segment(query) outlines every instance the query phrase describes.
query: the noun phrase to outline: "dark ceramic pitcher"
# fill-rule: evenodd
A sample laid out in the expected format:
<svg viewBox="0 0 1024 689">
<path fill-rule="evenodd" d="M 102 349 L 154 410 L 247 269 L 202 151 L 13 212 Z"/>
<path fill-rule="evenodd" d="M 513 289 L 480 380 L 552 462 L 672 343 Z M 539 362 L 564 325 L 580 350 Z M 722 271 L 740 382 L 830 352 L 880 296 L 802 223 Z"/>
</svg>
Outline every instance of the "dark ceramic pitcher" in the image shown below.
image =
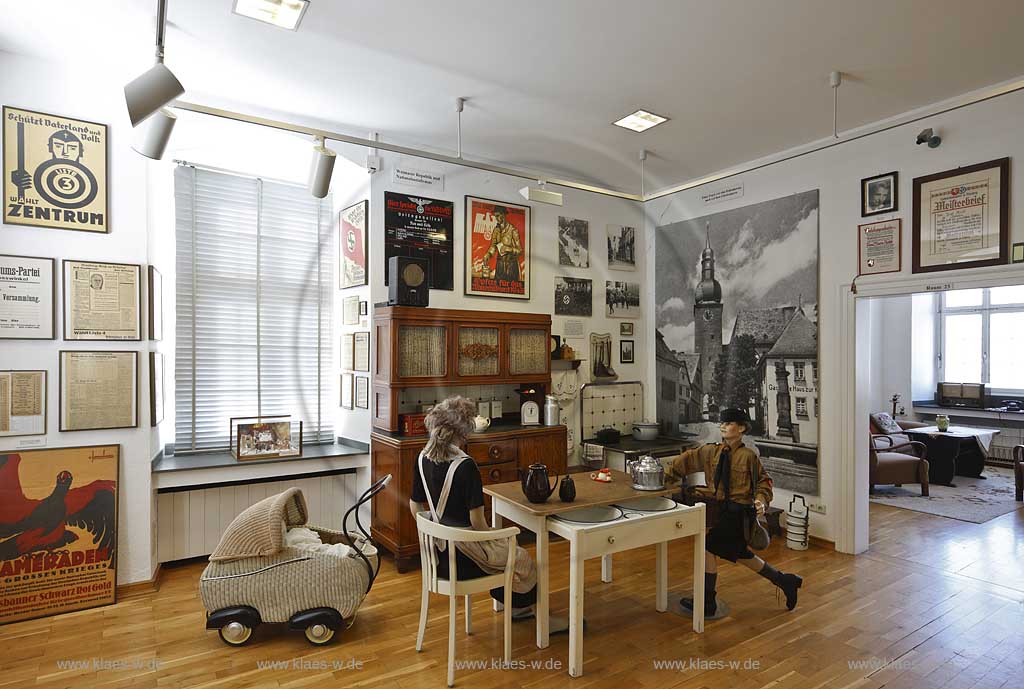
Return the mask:
<svg viewBox="0 0 1024 689">
<path fill-rule="evenodd" d="M 533 503 L 545 503 L 558 485 L 558 478 L 556 474 L 554 483 L 550 483 L 548 468 L 543 464 L 531 464 L 526 475 L 520 470 L 522 489 L 529 501 Z"/>
<path fill-rule="evenodd" d="M 566 475 L 562 479 L 559 489 L 559 497 L 562 502 L 574 502 L 576 495 L 576 490 L 574 482 L 570 476 Z"/>
</svg>

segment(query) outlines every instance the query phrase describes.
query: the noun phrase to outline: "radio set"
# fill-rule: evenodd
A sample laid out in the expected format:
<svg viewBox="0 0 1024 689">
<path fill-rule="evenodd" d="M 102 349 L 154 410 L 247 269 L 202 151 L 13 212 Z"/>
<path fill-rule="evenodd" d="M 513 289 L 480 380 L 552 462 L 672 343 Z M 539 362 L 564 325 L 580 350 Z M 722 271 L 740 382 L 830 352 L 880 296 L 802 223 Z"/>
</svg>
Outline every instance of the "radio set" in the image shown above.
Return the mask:
<svg viewBox="0 0 1024 689">
<path fill-rule="evenodd" d="M 388 260 L 388 306 L 400 305 L 405 306 L 427 307 L 429 303 L 430 273 L 430 267 L 429 260 L 425 258 L 400 256 L 391 256 Z"/>
<path fill-rule="evenodd" d="M 980 409 L 985 408 L 986 390 L 984 384 L 939 382 L 937 386 L 936 397 L 936 403 L 941 406 L 954 406 Z"/>
</svg>

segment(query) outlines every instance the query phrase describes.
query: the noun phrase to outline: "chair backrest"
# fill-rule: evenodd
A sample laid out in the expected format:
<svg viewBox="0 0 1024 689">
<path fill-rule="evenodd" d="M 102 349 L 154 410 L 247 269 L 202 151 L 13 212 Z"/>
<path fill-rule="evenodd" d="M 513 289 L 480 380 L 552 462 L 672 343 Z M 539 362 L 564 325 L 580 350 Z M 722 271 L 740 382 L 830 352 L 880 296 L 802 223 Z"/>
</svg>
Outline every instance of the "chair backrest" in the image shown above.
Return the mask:
<svg viewBox="0 0 1024 689">
<path fill-rule="evenodd" d="M 436 590 L 438 579 L 437 570 L 438 552 L 435 546 L 435 541 L 447 541 L 447 549 L 445 554 L 449 559 L 449 575 L 453 581 L 457 579 L 454 565 L 455 557 L 455 543 L 491 540 L 496 539 L 513 539 L 519 532 L 518 527 L 508 527 L 501 529 L 481 532 L 471 528 L 452 527 L 434 522 L 429 511 L 417 513 L 416 520 L 421 559 L 421 568 L 425 583 L 430 590 Z"/>
</svg>

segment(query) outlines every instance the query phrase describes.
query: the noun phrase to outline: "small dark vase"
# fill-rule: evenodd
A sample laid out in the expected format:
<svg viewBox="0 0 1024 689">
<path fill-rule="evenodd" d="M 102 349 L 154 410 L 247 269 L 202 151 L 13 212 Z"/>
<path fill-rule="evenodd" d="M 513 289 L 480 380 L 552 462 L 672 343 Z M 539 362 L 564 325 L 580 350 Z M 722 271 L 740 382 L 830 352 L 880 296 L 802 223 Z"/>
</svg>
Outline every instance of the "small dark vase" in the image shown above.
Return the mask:
<svg viewBox="0 0 1024 689">
<path fill-rule="evenodd" d="M 570 476 L 565 476 L 562 480 L 559 489 L 559 497 L 562 502 L 574 502 L 576 495 L 576 490 L 574 482 Z"/>
</svg>

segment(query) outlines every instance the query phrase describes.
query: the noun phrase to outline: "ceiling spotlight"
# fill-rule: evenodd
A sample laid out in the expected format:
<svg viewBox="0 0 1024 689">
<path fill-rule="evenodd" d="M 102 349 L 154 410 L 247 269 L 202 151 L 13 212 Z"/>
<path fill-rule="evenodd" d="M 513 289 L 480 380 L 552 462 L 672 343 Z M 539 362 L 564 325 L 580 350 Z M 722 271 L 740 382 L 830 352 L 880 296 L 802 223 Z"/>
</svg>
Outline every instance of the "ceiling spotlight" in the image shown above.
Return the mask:
<svg viewBox="0 0 1024 689">
<path fill-rule="evenodd" d="M 329 194 L 331 178 L 336 159 L 336 153 L 325 146 L 325 142 L 323 138 L 318 137 L 316 146 L 314 148 L 314 158 L 312 162 L 308 186 L 311 195 L 316 198 L 324 198 Z"/>
<path fill-rule="evenodd" d="M 295 31 L 309 6 L 308 0 L 235 0 L 233 10 L 235 14 L 270 24 L 279 28 Z"/>
<path fill-rule="evenodd" d="M 177 118 L 171 111 L 162 108 L 146 120 L 137 130 L 137 134 L 132 146 L 135 151 L 146 157 L 156 160 L 161 160 L 168 143 Z"/>
<path fill-rule="evenodd" d="M 164 56 L 164 37 L 166 21 L 166 0 L 158 0 L 156 48 L 156 64 L 124 87 L 125 99 L 131 123 L 133 127 L 184 93 L 184 87 L 169 69 L 163 64 Z"/>
<path fill-rule="evenodd" d="M 931 127 L 923 130 L 917 135 L 916 144 L 920 145 L 927 143 L 929 148 L 937 148 L 941 143 L 942 139 Z"/>
<path fill-rule="evenodd" d="M 636 132 L 642 132 L 667 121 L 668 118 L 643 110 L 638 110 L 633 113 L 624 117 L 613 123 L 615 125 Z"/>
<path fill-rule="evenodd" d="M 538 186 L 526 186 L 518 191 L 527 200 L 559 206 L 563 206 L 563 193 L 550 191 L 546 190 L 544 182 L 538 181 Z"/>
</svg>

